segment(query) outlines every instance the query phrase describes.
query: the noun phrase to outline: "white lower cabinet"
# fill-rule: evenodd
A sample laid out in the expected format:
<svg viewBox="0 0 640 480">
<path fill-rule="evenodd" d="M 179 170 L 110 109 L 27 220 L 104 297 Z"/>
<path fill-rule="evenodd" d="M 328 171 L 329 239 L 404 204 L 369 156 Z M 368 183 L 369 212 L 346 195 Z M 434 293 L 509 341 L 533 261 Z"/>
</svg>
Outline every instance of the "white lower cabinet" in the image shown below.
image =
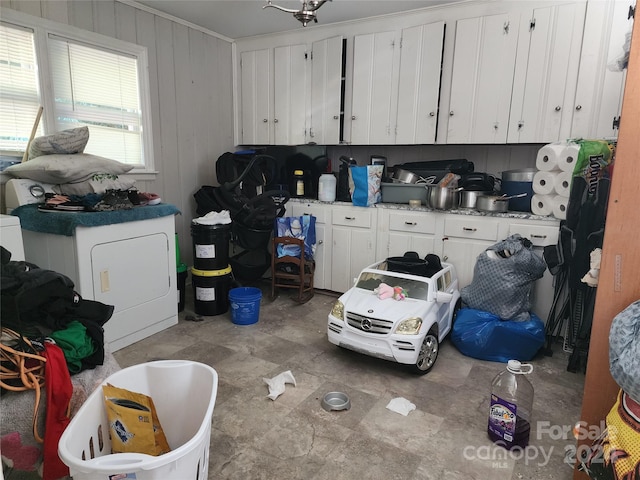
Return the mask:
<svg viewBox="0 0 640 480">
<path fill-rule="evenodd" d="M 371 208 L 340 206 L 333 206 L 332 211 L 332 224 L 331 229 L 332 233 L 331 266 L 331 291 L 344 292 L 353 286 L 354 280 L 362 269 L 376 261 L 377 208 Z"/>
<path fill-rule="evenodd" d="M 316 217 L 316 249 L 314 255 L 316 265 L 314 279 L 314 287 L 320 289 L 330 289 L 331 285 L 331 243 L 330 210 L 321 204 L 307 203 L 297 203 L 291 202 L 286 215 L 292 216 L 311 215 Z"/>
<path fill-rule="evenodd" d="M 444 214 L 444 225 L 441 256 L 442 260 L 453 264 L 456 270 L 461 288 L 471 283 L 477 256 L 500 239 L 500 227 L 501 219 L 496 218 L 478 217 L 464 215 Z"/>
<path fill-rule="evenodd" d="M 534 251 L 542 257 L 544 246 L 558 244 L 559 221 L 555 219 L 528 219 L 407 210 L 381 206 L 374 208 L 353 207 L 345 205 L 290 201 L 287 215 L 297 215 L 310 214 L 316 216 L 316 235 L 317 239 L 315 287 L 342 293 L 349 289 L 360 271 L 365 267 L 379 260 L 393 256 L 401 256 L 408 251 L 416 251 L 422 259 L 429 253 L 436 253 L 442 260 L 454 264 L 459 280 L 459 287 L 463 288 L 472 282 L 477 257 L 489 247 L 513 234 L 519 234 L 533 243 Z M 542 278 L 536 281 L 532 290 L 532 311 L 545 322 L 553 300 L 553 277 L 547 270 Z"/>
</svg>

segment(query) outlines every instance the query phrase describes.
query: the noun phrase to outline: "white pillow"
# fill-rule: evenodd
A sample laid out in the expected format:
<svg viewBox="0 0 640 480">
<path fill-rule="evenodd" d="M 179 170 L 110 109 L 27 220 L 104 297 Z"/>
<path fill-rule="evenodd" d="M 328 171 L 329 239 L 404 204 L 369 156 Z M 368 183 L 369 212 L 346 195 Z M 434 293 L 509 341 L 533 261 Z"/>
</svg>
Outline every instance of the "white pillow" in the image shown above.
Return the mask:
<svg viewBox="0 0 640 480">
<path fill-rule="evenodd" d="M 108 190 L 130 190 L 135 184 L 135 179 L 128 177 L 118 177 L 117 175 L 105 174 L 95 174 L 90 179 L 79 182 L 61 184 L 52 186 L 52 190 L 56 193 L 60 194 L 84 196 L 92 193 L 103 194 Z"/>
<path fill-rule="evenodd" d="M 28 160 L 33 159 L 43 155 L 60 154 L 74 154 L 83 152 L 89 139 L 89 131 L 88 127 L 84 126 L 76 128 L 65 130 L 49 135 L 37 137 L 33 139 L 29 146 Z"/>
<path fill-rule="evenodd" d="M 104 173 L 118 175 L 126 173 L 133 169 L 133 165 L 128 165 L 114 160 L 90 154 L 55 154 L 46 155 L 8 167 L 3 171 L 17 178 L 26 178 L 45 183 L 55 184 L 72 183 L 87 180 L 97 173 Z"/>
</svg>

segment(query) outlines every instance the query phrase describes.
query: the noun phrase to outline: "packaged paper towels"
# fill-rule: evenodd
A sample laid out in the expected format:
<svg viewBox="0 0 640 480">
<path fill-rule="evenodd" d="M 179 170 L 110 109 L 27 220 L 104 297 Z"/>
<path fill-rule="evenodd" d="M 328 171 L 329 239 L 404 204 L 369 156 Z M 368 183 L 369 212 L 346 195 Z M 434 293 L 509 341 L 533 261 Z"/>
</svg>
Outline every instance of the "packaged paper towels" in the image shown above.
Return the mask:
<svg viewBox="0 0 640 480">
<path fill-rule="evenodd" d="M 557 218 L 562 220 L 566 219 L 568 201 L 569 199 L 565 197 L 559 196 L 561 195 L 556 195 L 552 201 L 553 205 L 553 216 Z"/>
<path fill-rule="evenodd" d="M 554 189 L 555 193 L 564 197 L 569 197 L 571 184 L 572 180 L 572 172 L 563 172 L 565 171 L 555 173 L 554 184 Z"/>
<path fill-rule="evenodd" d="M 533 214 L 538 215 L 548 216 L 553 214 L 554 195 L 549 195 L 533 194 L 531 201 L 531 210 Z"/>
<path fill-rule="evenodd" d="M 554 188 L 556 177 L 558 171 L 539 171 L 534 174 L 532 189 L 535 194 L 548 195 L 554 193 Z"/>
<path fill-rule="evenodd" d="M 550 171 L 559 169 L 558 164 L 560 158 L 567 145 L 564 141 L 563 143 L 554 143 L 545 145 L 539 149 L 536 159 L 536 168 L 540 171 Z"/>
<path fill-rule="evenodd" d="M 573 173 L 574 168 L 578 160 L 579 153 L 581 148 L 579 144 L 575 143 L 568 143 L 563 150 L 560 155 L 557 164 L 558 169 L 567 172 Z"/>
</svg>

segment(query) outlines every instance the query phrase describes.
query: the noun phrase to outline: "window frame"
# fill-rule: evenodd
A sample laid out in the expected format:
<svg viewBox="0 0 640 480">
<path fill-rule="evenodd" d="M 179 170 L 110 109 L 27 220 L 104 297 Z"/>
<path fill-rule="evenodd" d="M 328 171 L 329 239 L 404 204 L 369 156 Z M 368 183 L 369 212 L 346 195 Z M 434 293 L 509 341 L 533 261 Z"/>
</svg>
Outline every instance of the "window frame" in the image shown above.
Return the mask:
<svg viewBox="0 0 640 480">
<path fill-rule="evenodd" d="M 41 121 L 45 135 L 55 133 L 56 129 L 55 112 L 55 103 L 52 80 L 52 74 L 49 59 L 49 35 L 55 36 L 77 42 L 100 49 L 105 49 L 135 57 L 137 61 L 138 84 L 142 114 L 142 159 L 144 167 L 136 167 L 127 174 L 157 174 L 155 167 L 153 151 L 153 138 L 149 73 L 148 51 L 147 47 L 86 30 L 8 9 L 2 8 L 2 22 L 33 30 L 39 90 L 41 95 L 41 103 L 44 108 Z"/>
</svg>

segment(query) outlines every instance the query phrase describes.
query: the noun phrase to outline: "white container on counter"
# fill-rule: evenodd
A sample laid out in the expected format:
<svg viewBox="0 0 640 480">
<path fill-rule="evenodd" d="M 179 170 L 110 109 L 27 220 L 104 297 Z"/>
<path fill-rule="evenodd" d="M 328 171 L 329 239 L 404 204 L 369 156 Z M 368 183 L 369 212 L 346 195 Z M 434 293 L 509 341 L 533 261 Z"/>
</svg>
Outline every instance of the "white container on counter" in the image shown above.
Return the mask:
<svg viewBox="0 0 640 480">
<path fill-rule="evenodd" d="M 320 176 L 319 180 L 318 189 L 318 200 L 326 202 L 331 202 L 335 201 L 336 197 L 336 190 L 337 180 L 335 176 L 331 173 L 325 173 Z"/>
</svg>

